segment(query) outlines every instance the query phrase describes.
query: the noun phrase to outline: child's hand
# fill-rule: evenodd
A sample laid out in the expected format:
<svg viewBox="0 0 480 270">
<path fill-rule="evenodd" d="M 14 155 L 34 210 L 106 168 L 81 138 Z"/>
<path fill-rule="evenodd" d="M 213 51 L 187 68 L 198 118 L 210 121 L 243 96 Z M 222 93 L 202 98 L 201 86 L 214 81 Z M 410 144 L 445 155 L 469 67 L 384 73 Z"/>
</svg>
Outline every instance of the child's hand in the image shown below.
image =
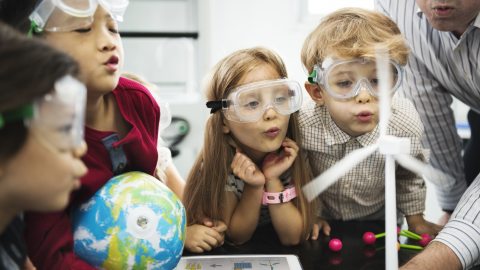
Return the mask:
<svg viewBox="0 0 480 270">
<path fill-rule="evenodd" d="M 288 138 L 284 138 L 286 139 L 282 142 L 283 150 L 279 153 L 269 153 L 265 158 L 262 166 L 262 170 L 264 174 L 266 179 L 272 179 L 279 178 L 281 174 L 285 172 L 286 170 L 290 168 L 294 161 L 297 156 L 299 149 L 298 145 L 292 140 Z"/>
<path fill-rule="evenodd" d="M 30 257 L 27 257 L 25 262 L 24 269 L 25 270 L 36 270 L 36 268 L 33 264 L 29 258 Z"/>
<path fill-rule="evenodd" d="M 324 235 L 329 236 L 331 231 L 331 228 L 329 224 L 326 220 L 319 218 L 317 218 L 317 221 L 313 226 L 311 235 L 309 235 L 312 240 L 317 240 L 321 229 L 324 234 Z"/>
<path fill-rule="evenodd" d="M 406 217 L 408 225 L 409 230 L 416 233 L 420 235 L 424 233 L 426 233 L 432 236 L 435 236 L 442 230 L 443 226 L 438 225 L 425 220 L 422 215 L 416 215 L 412 216 L 408 216 Z"/>
<path fill-rule="evenodd" d="M 204 225 L 196 224 L 187 227 L 186 234 L 185 248 L 191 252 L 196 253 L 202 253 L 206 251 L 209 251 L 219 246 L 223 245 L 224 241 L 224 234 L 227 228 L 224 222 L 219 222 L 216 226 L 212 227 L 208 227 Z"/>
<path fill-rule="evenodd" d="M 231 166 L 234 174 L 241 179 L 246 183 L 250 184 L 252 186 L 263 186 L 265 183 L 265 177 L 264 175 L 252 160 L 238 150 L 234 157 Z"/>
</svg>

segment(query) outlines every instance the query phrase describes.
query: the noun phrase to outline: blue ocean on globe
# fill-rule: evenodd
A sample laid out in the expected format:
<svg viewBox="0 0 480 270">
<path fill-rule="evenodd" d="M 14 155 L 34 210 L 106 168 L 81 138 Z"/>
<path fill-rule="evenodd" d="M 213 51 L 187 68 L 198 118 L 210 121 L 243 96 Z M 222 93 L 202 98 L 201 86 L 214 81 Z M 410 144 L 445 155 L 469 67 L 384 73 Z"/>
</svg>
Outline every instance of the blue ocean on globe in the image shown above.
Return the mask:
<svg viewBox="0 0 480 270">
<path fill-rule="evenodd" d="M 181 202 L 175 194 L 159 180 L 147 174 L 139 172 L 129 172 L 112 178 L 86 202 L 78 207 L 73 213 L 74 251 L 78 257 L 99 269 L 173 269 L 178 263 L 182 254 L 185 238 L 186 221 L 185 210 Z"/>
</svg>

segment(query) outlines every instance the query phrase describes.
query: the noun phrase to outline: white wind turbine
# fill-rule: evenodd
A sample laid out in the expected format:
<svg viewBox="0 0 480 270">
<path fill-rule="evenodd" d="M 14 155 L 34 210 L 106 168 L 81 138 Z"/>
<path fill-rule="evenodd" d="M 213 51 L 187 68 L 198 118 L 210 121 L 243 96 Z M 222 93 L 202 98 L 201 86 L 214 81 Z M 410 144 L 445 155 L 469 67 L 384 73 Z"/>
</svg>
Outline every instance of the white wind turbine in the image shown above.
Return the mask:
<svg viewBox="0 0 480 270">
<path fill-rule="evenodd" d="M 396 196 L 387 194 L 396 194 L 395 177 L 395 161 L 405 168 L 439 184 L 449 186 L 443 173 L 425 164 L 409 155 L 410 149 L 410 139 L 392 136 L 387 134 L 388 124 L 391 112 L 390 105 L 391 72 L 389 72 L 389 61 L 388 52 L 383 48 L 376 48 L 377 75 L 379 80 L 379 138 L 375 144 L 353 151 L 333 166 L 328 169 L 303 187 L 303 191 L 309 201 L 312 200 L 334 183 L 350 170 L 377 150 L 385 156 L 385 229 L 386 237 L 385 241 L 386 257 L 386 270 L 398 269 L 396 200 Z"/>
</svg>

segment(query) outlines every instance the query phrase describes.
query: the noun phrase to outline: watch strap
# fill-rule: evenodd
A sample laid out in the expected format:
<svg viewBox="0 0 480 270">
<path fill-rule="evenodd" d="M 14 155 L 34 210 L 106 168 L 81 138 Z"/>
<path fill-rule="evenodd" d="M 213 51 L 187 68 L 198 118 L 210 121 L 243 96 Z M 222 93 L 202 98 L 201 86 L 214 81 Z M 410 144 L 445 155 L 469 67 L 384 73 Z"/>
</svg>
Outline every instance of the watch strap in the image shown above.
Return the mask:
<svg viewBox="0 0 480 270">
<path fill-rule="evenodd" d="M 262 204 L 265 205 L 274 204 L 278 204 L 288 202 L 295 198 L 297 196 L 295 187 L 291 185 L 290 185 L 286 187 L 284 191 L 280 192 L 268 192 L 264 191 L 262 200 Z"/>
</svg>

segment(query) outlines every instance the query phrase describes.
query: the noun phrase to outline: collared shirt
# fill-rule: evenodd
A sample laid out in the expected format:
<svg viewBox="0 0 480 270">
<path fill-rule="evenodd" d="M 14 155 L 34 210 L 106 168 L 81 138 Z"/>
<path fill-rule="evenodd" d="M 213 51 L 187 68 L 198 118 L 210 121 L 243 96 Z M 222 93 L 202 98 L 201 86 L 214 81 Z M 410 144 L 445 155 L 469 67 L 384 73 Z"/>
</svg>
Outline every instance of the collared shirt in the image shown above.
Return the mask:
<svg viewBox="0 0 480 270">
<path fill-rule="evenodd" d="M 480 264 L 480 177 L 477 177 L 462 197 L 451 217 L 451 218 L 444 228 L 434 240 L 441 242 L 448 246 L 458 257 L 464 269 L 468 269 L 474 265 Z"/>
<path fill-rule="evenodd" d="M 385 198 L 384 190 L 385 184 L 385 156 L 376 151 L 346 174 L 319 196 L 322 207 L 321 216 L 330 219 L 338 219 L 345 220 L 360 219 L 370 216 L 378 216 L 378 212 L 384 210 Z M 311 101 L 301 109 L 299 116 L 299 122 L 302 139 L 302 146 L 307 152 L 314 176 L 319 175 L 354 150 L 376 143 L 379 136 L 379 130 L 378 125 L 373 131 L 357 137 L 352 137 L 341 130 L 332 119 L 325 106 L 320 106 Z M 425 154 L 420 142 L 423 132 L 423 128 L 420 119 L 413 106 L 408 100 L 401 98 L 393 98 L 392 103 L 392 113 L 387 132 L 393 136 L 411 138 L 410 154 L 420 160 L 425 160 Z M 426 190 L 424 180 L 408 170 L 396 165 L 396 189 L 397 207 L 400 212 L 406 215 L 421 214 L 425 208 Z"/>
<path fill-rule="evenodd" d="M 411 48 L 411 52 L 406 69 L 405 79 L 401 92 L 406 96 L 411 99 L 419 113 L 425 128 L 426 136 L 424 140 L 426 147 L 431 149 L 431 164 L 450 175 L 450 180 L 453 186 L 448 188 L 436 185 L 437 195 L 442 209 L 453 209 L 465 190 L 466 186 L 461 155 L 462 145 L 456 130 L 453 112 L 450 107 L 453 100 L 452 95 L 480 113 L 480 15 L 475 19 L 460 38 L 449 32 L 438 31 L 429 24 L 426 17 L 419 9 L 414 0 L 376 0 L 376 8 L 391 17 L 397 24 Z"/>
</svg>

